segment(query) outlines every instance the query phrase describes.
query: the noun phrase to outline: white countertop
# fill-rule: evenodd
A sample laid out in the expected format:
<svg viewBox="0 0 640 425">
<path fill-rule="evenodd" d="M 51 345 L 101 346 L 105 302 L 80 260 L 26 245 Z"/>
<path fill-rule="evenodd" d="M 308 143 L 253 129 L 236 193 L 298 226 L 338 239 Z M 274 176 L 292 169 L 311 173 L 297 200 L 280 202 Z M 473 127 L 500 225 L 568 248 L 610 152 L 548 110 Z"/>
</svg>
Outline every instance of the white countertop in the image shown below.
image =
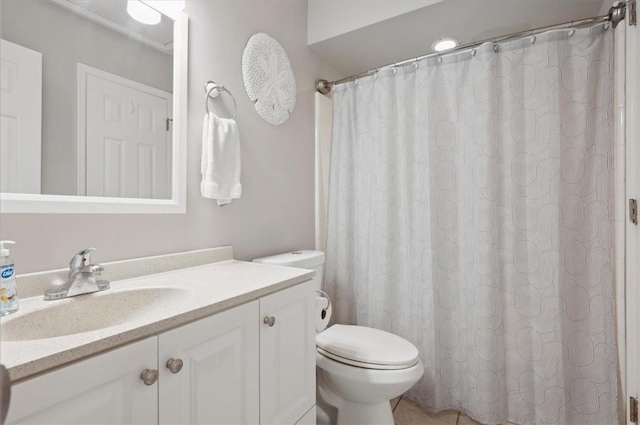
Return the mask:
<svg viewBox="0 0 640 425">
<path fill-rule="evenodd" d="M 110 293 L 135 289 L 165 287 L 178 288 L 179 299 L 161 304 L 162 308 L 149 309 L 126 300 L 126 296 L 117 298 L 123 301 L 108 308 L 125 309 L 128 317 L 126 321 L 105 328 L 47 338 L 24 340 L 1 340 L 0 345 L 0 362 L 5 365 L 13 382 L 119 346 L 133 341 L 138 340 L 251 301 L 311 279 L 315 271 L 230 260 L 210 264 L 130 279 L 111 282 L 111 290 L 54 301 L 44 301 L 43 295 L 20 300 L 20 310 L 16 313 L 0 319 L 0 336 L 9 321 L 18 321 L 24 316 L 52 306 L 61 306 L 83 302 L 83 297 L 109 296 Z M 58 326 L 68 326 L 71 332 L 81 318 L 74 318 L 70 323 L 54 324 Z M 136 309 L 144 313 L 131 315 L 131 311 Z M 96 316 L 86 319 L 96 321 Z M 52 324 L 40 323 L 44 327 Z"/>
</svg>

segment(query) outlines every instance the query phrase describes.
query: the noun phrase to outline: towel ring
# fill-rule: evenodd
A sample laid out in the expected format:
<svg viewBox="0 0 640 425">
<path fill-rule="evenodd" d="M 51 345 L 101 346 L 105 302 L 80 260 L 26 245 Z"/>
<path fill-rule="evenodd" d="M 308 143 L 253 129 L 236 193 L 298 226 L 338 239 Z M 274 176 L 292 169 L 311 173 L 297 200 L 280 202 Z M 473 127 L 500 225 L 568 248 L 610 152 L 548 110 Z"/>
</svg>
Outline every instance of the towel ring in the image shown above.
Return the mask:
<svg viewBox="0 0 640 425">
<path fill-rule="evenodd" d="M 234 111 L 233 118 L 235 120 L 237 116 L 238 109 L 236 100 L 232 93 L 224 86 L 219 85 L 212 81 L 207 81 L 204 86 L 204 89 L 206 93 L 205 100 L 205 109 L 208 115 L 210 113 L 208 101 L 210 97 L 216 98 L 221 94 L 219 93 L 225 92 L 229 94 L 233 102 L 234 107 Z"/>
</svg>

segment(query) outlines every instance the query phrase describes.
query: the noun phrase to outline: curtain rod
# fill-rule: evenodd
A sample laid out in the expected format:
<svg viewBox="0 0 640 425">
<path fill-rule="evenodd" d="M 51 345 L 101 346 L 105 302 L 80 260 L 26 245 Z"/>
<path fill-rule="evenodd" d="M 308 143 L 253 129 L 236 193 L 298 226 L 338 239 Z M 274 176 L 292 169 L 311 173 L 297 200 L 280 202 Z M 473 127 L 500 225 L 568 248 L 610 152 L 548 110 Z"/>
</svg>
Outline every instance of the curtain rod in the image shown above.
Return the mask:
<svg viewBox="0 0 640 425">
<path fill-rule="evenodd" d="M 323 79 L 316 80 L 316 90 L 323 94 L 328 94 L 331 90 L 333 86 L 353 81 L 366 76 L 372 75 L 383 69 L 393 68 L 417 62 L 427 58 L 448 55 L 466 50 L 472 49 L 488 42 L 497 43 L 516 38 L 526 36 L 531 36 L 555 29 L 561 29 L 575 27 L 579 27 L 584 25 L 611 22 L 614 28 L 625 16 L 626 2 L 615 2 L 606 15 L 552 25 L 535 29 L 523 31 L 502 36 L 490 38 L 461 45 L 455 48 L 442 53 L 438 52 L 431 53 L 389 64 L 331 82 Z"/>
</svg>

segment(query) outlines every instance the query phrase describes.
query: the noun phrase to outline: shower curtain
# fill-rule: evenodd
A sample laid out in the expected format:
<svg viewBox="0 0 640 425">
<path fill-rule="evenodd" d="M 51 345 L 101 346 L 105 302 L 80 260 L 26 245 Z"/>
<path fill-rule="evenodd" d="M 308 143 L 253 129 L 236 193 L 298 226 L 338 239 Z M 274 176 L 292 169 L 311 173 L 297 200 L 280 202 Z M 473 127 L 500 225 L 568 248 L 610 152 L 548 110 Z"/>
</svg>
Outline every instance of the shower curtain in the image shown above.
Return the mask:
<svg viewBox="0 0 640 425">
<path fill-rule="evenodd" d="M 384 328 L 407 339 L 419 348 L 426 373 L 408 396 L 431 410 L 456 409 L 487 425 L 508 421 L 520 424 L 617 424 L 617 383 L 611 254 L 612 238 L 612 31 L 603 24 L 591 28 L 556 31 L 496 45 L 488 43 L 469 51 L 428 60 L 334 87 L 334 116 L 329 198 L 327 260 L 325 285 L 334 300 L 337 322 Z"/>
</svg>

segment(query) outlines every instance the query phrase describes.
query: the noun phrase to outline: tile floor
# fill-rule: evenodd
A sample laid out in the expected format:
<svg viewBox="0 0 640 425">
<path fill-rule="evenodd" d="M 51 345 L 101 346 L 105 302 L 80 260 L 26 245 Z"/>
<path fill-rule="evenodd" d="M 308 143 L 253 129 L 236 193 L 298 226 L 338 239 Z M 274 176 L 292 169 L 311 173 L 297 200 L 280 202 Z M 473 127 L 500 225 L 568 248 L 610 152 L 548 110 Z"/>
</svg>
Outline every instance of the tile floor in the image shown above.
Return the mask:
<svg viewBox="0 0 640 425">
<path fill-rule="evenodd" d="M 452 410 L 443 411 L 436 413 L 432 413 L 425 410 L 410 400 L 401 397 L 392 400 L 393 412 L 396 425 L 480 425 L 470 418 L 463 414 Z"/>
</svg>

